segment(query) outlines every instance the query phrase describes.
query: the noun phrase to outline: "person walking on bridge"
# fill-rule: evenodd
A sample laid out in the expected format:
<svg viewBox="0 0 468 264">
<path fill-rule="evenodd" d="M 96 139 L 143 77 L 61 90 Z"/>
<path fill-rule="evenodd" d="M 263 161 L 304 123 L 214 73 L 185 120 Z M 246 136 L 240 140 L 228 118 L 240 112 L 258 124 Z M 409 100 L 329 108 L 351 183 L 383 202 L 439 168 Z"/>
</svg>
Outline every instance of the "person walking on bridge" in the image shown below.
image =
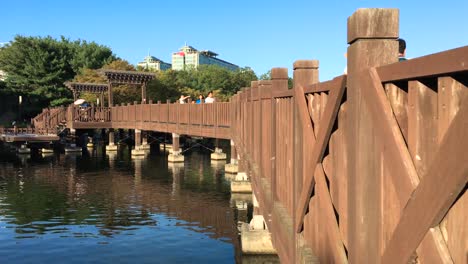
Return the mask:
<svg viewBox="0 0 468 264">
<path fill-rule="evenodd" d="M 213 97 L 213 93 L 211 90 L 208 94 L 207 98 L 205 99 L 205 103 L 213 103 L 215 102 L 215 98 Z"/>
<path fill-rule="evenodd" d="M 398 55 L 399 61 L 403 61 L 407 60 L 406 55 L 406 41 L 404 39 L 400 38 L 398 39 L 399 45 L 399 53 Z"/>
<path fill-rule="evenodd" d="M 201 93 L 198 97 L 197 101 L 196 99 L 196 104 L 200 104 L 204 102 L 204 98 L 202 94 Z"/>
<path fill-rule="evenodd" d="M 187 96 L 181 95 L 179 99 L 179 103 L 181 104 L 185 104 L 185 100 L 188 98 L 190 98 L 190 96 Z"/>
</svg>

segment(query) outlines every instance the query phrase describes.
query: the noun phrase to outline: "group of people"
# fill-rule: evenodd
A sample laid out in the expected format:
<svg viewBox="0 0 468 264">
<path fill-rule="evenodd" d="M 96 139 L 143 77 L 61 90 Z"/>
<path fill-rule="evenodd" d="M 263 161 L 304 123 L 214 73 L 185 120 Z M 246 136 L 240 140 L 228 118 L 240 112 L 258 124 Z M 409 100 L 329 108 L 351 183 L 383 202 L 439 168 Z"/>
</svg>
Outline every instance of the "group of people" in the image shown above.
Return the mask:
<svg viewBox="0 0 468 264">
<path fill-rule="evenodd" d="M 206 98 L 201 94 L 198 95 L 198 99 L 196 101 L 192 101 L 192 103 L 198 104 L 205 103 L 213 103 L 215 102 L 215 98 L 213 97 L 213 93 L 214 92 L 210 91 L 207 96 Z M 189 96 L 187 96 L 181 95 L 179 99 L 179 103 L 181 104 L 185 104 L 186 102 L 185 100 L 191 97 Z"/>
</svg>

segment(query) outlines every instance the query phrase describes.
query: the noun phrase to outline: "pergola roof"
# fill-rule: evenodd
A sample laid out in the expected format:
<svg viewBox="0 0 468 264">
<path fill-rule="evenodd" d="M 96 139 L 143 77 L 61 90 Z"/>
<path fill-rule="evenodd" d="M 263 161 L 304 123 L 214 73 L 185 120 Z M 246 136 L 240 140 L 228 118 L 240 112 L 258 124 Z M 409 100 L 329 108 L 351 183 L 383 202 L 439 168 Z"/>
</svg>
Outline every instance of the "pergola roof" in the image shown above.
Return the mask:
<svg viewBox="0 0 468 264">
<path fill-rule="evenodd" d="M 155 78 L 155 74 L 154 73 L 142 72 L 132 71 L 110 70 L 102 70 L 102 71 L 110 83 L 125 84 L 142 84 L 146 83 Z"/>
<path fill-rule="evenodd" d="M 75 93 L 76 92 L 80 93 L 83 92 L 94 93 L 98 94 L 100 93 L 104 93 L 108 91 L 108 84 L 88 83 L 87 83 L 86 83 L 66 82 L 65 84 L 71 91 Z"/>
</svg>

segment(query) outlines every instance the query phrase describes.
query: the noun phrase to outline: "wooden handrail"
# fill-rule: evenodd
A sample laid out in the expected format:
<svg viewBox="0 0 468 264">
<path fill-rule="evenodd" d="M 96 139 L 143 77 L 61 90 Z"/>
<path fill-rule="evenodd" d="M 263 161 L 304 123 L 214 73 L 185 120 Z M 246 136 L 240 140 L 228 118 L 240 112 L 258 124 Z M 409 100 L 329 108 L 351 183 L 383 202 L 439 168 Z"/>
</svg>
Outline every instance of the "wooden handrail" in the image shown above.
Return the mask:
<svg viewBox="0 0 468 264">
<path fill-rule="evenodd" d="M 438 76 L 446 74 L 451 74 L 459 72 L 468 71 L 468 46 L 458 48 L 438 53 L 391 64 L 378 67 L 376 69 L 383 83 L 406 80 L 420 79 L 425 77 Z"/>
</svg>

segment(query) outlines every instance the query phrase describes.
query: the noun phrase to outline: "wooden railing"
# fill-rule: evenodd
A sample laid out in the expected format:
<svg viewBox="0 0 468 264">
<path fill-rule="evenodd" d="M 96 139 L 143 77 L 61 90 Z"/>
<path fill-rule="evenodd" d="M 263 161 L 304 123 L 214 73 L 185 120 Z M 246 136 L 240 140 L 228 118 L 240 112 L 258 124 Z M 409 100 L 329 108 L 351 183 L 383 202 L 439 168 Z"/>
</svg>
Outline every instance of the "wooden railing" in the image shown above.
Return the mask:
<svg viewBox="0 0 468 264">
<path fill-rule="evenodd" d="M 151 100 L 148 104 L 138 104 L 138 103 L 116 106 L 112 107 L 111 113 L 112 119 L 112 127 L 117 128 L 133 128 L 147 130 L 152 130 L 198 136 L 216 137 L 223 138 L 230 138 L 231 112 L 231 103 L 197 104 L 172 104 L 168 102 L 165 104 L 158 103 L 154 105 Z"/>
<path fill-rule="evenodd" d="M 39 115 L 32 119 L 32 125 L 36 128 L 56 128 L 60 123 L 66 119 L 66 108 L 62 106 L 61 107 L 45 108 Z"/>
<path fill-rule="evenodd" d="M 323 263 L 465 263 L 468 249 L 467 212 L 468 148 L 468 46 L 402 62 L 397 62 L 398 9 L 359 9 L 348 21 L 348 74 L 326 82 L 318 82 L 318 61 L 297 61 L 294 65 L 294 88 L 288 90 L 288 74 L 286 68 L 274 68 L 271 72 L 272 80 L 254 82 L 231 98 L 229 103 L 202 104 L 138 103 L 102 108 L 67 108 L 67 126 L 71 128 L 79 124 L 81 128 L 126 128 L 232 139 L 239 154 L 239 171 L 247 173 L 251 180 L 254 193 L 260 205 L 258 212 L 264 216 L 280 258 L 287 263 L 310 262 L 313 254 Z"/>
<path fill-rule="evenodd" d="M 111 109 L 108 107 L 98 107 L 94 106 L 86 107 L 70 106 L 72 114 L 71 119 L 74 122 L 109 122 L 111 121 L 110 114 Z"/>
<path fill-rule="evenodd" d="M 349 19 L 348 76 L 341 76 L 327 82 L 318 83 L 318 61 L 297 61 L 294 65 L 294 89 L 287 90 L 287 69 L 276 68 L 271 71 L 272 80 L 255 82 L 232 98 L 233 107 L 231 133 L 240 156 L 239 170 L 250 174 L 254 192 L 260 205 L 259 210 L 265 219 L 281 259 L 289 263 L 311 262 L 310 255 L 314 255 L 323 263 L 465 263 L 468 245 L 467 218 L 468 197 L 466 193 L 468 176 L 468 140 L 465 135 L 468 130 L 468 46 L 395 64 L 398 34 L 387 30 L 398 29 L 395 10 L 381 9 L 361 9 Z M 356 25 L 369 27 L 366 31 Z"/>
<path fill-rule="evenodd" d="M 0 127 L 0 134 L 7 135 L 29 134 L 48 135 L 56 135 L 57 133 L 57 129 L 51 128 L 30 128 L 32 127 L 26 128 L 10 127 L 4 128 L 6 127 Z"/>
</svg>

